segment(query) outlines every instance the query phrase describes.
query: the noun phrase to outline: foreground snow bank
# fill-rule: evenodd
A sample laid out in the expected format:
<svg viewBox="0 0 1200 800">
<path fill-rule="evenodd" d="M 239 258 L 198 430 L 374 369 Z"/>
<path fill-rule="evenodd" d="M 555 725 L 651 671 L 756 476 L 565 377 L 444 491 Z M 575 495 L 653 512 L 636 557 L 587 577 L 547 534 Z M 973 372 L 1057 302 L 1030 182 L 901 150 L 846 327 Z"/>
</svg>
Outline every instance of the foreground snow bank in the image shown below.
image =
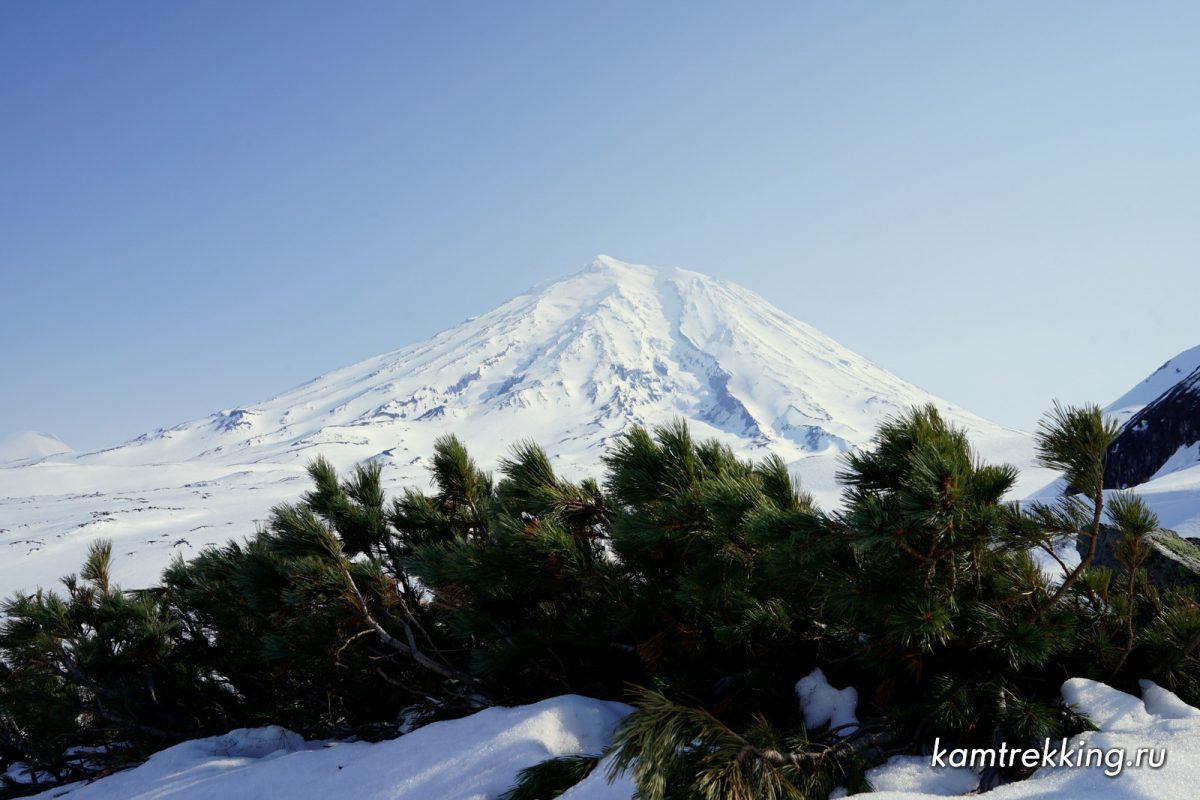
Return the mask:
<svg viewBox="0 0 1200 800">
<path fill-rule="evenodd" d="M 554 756 L 576 753 L 597 754 L 610 740 L 614 727 L 629 710 L 625 705 L 565 695 L 525 707 L 488 709 L 466 718 L 432 724 L 394 740 L 378 743 L 305 742 L 293 733 L 276 727 L 237 731 L 224 736 L 190 741 L 157 753 L 141 766 L 97 781 L 48 791 L 37 797 L 85 800 L 242 800 L 290 797 L 295 800 L 353 797 L 363 800 L 469 800 L 495 798 L 510 788 L 519 770 Z"/>
<path fill-rule="evenodd" d="M 46 791 L 41 798 L 67 797 L 71 800 L 243 800 L 284 797 L 299 800 L 351 797 L 367 800 L 479 800 L 497 798 L 511 787 L 518 771 L 553 756 L 576 753 L 598 754 L 610 741 L 614 728 L 629 710 L 625 705 L 566 695 L 523 707 L 485 710 L 467 718 L 433 724 L 394 740 L 375 744 L 307 742 L 281 728 L 259 728 L 188 742 L 158 753 L 140 767 L 90 783 Z M 1112 798 L 1119 800 L 1191 800 L 1200 784 L 1200 711 L 1150 681 L 1143 681 L 1141 699 L 1092 681 L 1073 678 L 1063 686 L 1063 697 L 1090 718 L 1101 730 L 1084 735 L 1087 747 L 1136 753 L 1139 748 L 1164 748 L 1167 762 L 1160 769 L 1128 768 L 1111 778 L 1095 767 L 1044 767 L 1027 781 L 1000 787 L 985 795 L 992 800 L 1023 800 L 1027 798 Z M 970 769 L 930 768 L 928 759 L 903 756 L 871 771 L 870 777 L 879 792 L 868 796 L 874 800 L 923 800 L 967 793 L 978 783 Z M 586 780 L 563 795 L 561 800 L 631 800 L 635 788 L 626 776 L 609 785 L 604 762 Z"/>
<path fill-rule="evenodd" d="M 1141 681 L 1142 699 L 1090 680 L 1072 679 L 1063 684 L 1063 698 L 1091 719 L 1099 730 L 1072 739 L 1068 749 L 1078 749 L 1082 739 L 1086 747 L 1103 751 L 1122 750 L 1126 759 L 1133 759 L 1141 748 L 1164 749 L 1167 761 L 1159 768 L 1125 766 L 1120 773 L 1110 778 L 1097 766 L 1049 767 L 1040 769 L 1028 780 L 999 787 L 983 795 L 992 800 L 1024 800 L 1028 798 L 1110 798 L 1117 800 L 1187 800 L 1196 797 L 1200 779 L 1200 711 L 1181 701 L 1177 696 L 1149 681 Z M 970 779 L 963 783 L 965 769 L 931 768 L 927 758 L 920 765 L 912 757 L 899 757 L 869 775 L 879 792 L 864 796 L 876 800 L 923 800 L 933 795 L 957 794 L 972 788 Z"/>
</svg>

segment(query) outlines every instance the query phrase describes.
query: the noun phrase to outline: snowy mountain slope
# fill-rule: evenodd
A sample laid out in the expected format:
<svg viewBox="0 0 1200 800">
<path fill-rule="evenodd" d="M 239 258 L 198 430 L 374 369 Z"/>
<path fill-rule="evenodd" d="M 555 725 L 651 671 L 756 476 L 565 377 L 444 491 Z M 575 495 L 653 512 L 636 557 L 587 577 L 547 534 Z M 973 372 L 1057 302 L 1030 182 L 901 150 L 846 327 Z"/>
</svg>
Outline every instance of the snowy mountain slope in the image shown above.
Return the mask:
<svg viewBox="0 0 1200 800">
<path fill-rule="evenodd" d="M 1163 364 L 1146 378 L 1108 406 L 1104 411 L 1115 416 L 1121 424 L 1125 424 L 1129 419 L 1151 403 L 1165 394 L 1185 378 L 1200 368 L 1200 345 L 1182 352 Z"/>
<path fill-rule="evenodd" d="M 1159 516 L 1162 524 L 1186 537 L 1200 536 L 1200 347 L 1194 347 L 1171 359 L 1105 409 L 1123 423 L 1122 431 L 1109 450 L 1106 465 L 1105 486 L 1114 489 L 1133 488 L 1146 499 Z"/>
<path fill-rule="evenodd" d="M 53 435 L 35 431 L 22 431 L 0 439 L 0 464 L 22 461 L 38 460 L 50 456 L 73 452 L 71 447 Z"/>
<path fill-rule="evenodd" d="M 1148 481 L 1197 464 L 1197 445 L 1200 441 L 1200 365 L 1147 403 L 1128 419 L 1117 439 L 1109 449 L 1106 467 L 1106 486 L 1121 488 L 1142 484 Z"/>
<path fill-rule="evenodd" d="M 150 433 L 116 447 L 0 470 L 0 542 L 9 557 L 0 560 L 0 593 L 49 581 L 77 568 L 90 541 L 103 536 L 116 539 L 119 577 L 136 585 L 154 580 L 167 558 L 253 531 L 251 521 L 265 517 L 272 504 L 295 499 L 304 488 L 303 465 L 320 453 L 342 467 L 367 459 L 381 460 L 392 488 L 426 482 L 424 462 L 438 436 L 455 432 L 488 467 L 521 438 L 544 444 L 566 475 L 593 474 L 608 441 L 635 422 L 655 426 L 683 416 L 698 437 L 717 437 L 748 458 L 775 452 L 788 461 L 824 504 L 837 502 L 833 478 L 837 454 L 868 441 L 879 422 L 914 405 L 932 402 L 975 436 L 987 458 L 1028 464 L 1029 440 L 921 391 L 740 287 L 681 269 L 655 269 L 601 256 L 580 273 L 533 289 L 425 341 L 331 372 L 267 401 L 225 410 L 205 418 Z"/>
</svg>

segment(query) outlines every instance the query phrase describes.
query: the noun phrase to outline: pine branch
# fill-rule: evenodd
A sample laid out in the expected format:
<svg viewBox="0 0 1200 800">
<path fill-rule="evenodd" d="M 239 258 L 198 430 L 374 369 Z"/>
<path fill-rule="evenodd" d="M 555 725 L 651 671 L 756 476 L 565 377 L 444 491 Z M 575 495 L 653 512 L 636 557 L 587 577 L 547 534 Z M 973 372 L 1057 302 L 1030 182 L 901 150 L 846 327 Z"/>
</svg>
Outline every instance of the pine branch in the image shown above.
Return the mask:
<svg viewBox="0 0 1200 800">
<path fill-rule="evenodd" d="M 381 640 L 397 652 L 409 658 L 422 667 L 437 674 L 446 679 L 460 682 L 465 686 L 471 686 L 474 682 L 471 676 L 433 659 L 420 650 L 415 641 L 411 627 L 406 620 L 400 620 L 406 631 L 407 643 L 396 638 L 381 625 L 370 612 L 368 605 L 349 572 L 346 566 L 342 563 L 341 570 L 347 585 L 354 595 L 356 600 L 355 607 L 363 621 L 379 636 Z M 487 707 L 493 704 L 487 698 L 472 691 L 468 691 L 465 696 L 471 706 L 479 708 Z"/>
<path fill-rule="evenodd" d="M 1048 600 L 1031 617 L 1030 622 L 1038 622 L 1074 585 L 1094 560 L 1099 540 L 1104 504 L 1103 488 L 1105 455 L 1117 432 L 1116 424 L 1111 418 L 1106 420 L 1099 406 L 1066 407 L 1056 401 L 1053 408 L 1040 425 L 1037 437 L 1037 449 L 1040 462 L 1046 466 L 1062 470 L 1067 484 L 1067 493 L 1088 490 L 1093 509 L 1092 519 L 1087 533 L 1088 549 L 1078 566 L 1066 578 Z"/>
<path fill-rule="evenodd" d="M 1049 555 L 1059 566 L 1063 575 L 1065 576 L 1069 574 L 1071 570 L 1057 553 L 1052 545 L 1042 542 L 1044 543 L 1039 543 L 1038 547 Z"/>
<path fill-rule="evenodd" d="M 1118 660 L 1112 671 L 1112 676 L 1117 677 L 1135 647 L 1136 638 L 1133 625 L 1135 609 L 1135 592 L 1136 571 L 1144 560 L 1145 554 L 1134 563 L 1128 564 L 1127 588 L 1126 586 L 1128 609 L 1125 620 L 1126 638 L 1126 643 Z"/>
<path fill-rule="evenodd" d="M 1087 534 L 1088 540 L 1088 549 L 1078 565 L 1058 587 L 1048 600 L 1038 608 L 1028 621 L 1032 623 L 1039 622 L 1048 610 L 1052 607 L 1071 589 L 1094 560 L 1097 551 L 1104 505 L 1103 488 L 1098 484 L 1091 497 L 1094 509 L 1091 525 Z"/>
</svg>

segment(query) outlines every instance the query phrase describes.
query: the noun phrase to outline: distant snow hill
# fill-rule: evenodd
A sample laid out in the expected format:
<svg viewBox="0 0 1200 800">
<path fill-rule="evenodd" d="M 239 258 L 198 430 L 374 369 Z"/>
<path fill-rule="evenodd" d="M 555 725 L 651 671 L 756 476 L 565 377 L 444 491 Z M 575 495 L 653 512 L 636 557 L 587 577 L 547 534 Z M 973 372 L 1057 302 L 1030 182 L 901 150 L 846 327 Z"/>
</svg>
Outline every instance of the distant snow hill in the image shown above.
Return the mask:
<svg viewBox="0 0 1200 800">
<path fill-rule="evenodd" d="M 34 431 L 22 431 L 0 439 L 0 464 L 10 464 L 14 462 L 33 461 L 50 456 L 73 452 L 71 447 L 53 435 Z"/>
<path fill-rule="evenodd" d="M 699 438 L 716 437 L 747 458 L 779 453 L 826 506 L 837 501 L 833 475 L 839 453 L 868 442 L 879 422 L 920 403 L 935 402 L 952 421 L 968 429 L 986 457 L 1027 466 L 1030 449 L 1028 435 L 995 425 L 911 385 L 741 287 L 681 269 L 656 269 L 600 256 L 581 272 L 531 290 L 424 341 L 324 375 L 274 398 L 160 430 L 103 451 L 61 454 L 0 469 L 0 594 L 50 583 L 79 567 L 89 543 L 104 536 L 115 541 L 115 575 L 129 587 L 150 584 L 173 555 L 193 555 L 201 546 L 251 534 L 273 504 L 296 499 L 307 487 L 304 466 L 320 453 L 342 468 L 367 459 L 382 461 L 389 486 L 427 485 L 426 460 L 438 435 L 457 433 L 483 465 L 491 467 L 520 439 L 542 443 L 568 477 L 596 474 L 606 445 L 632 424 L 657 425 L 682 416 Z M 1050 480 L 1048 473 L 1033 471 L 1025 484 L 1029 490 Z"/>
</svg>

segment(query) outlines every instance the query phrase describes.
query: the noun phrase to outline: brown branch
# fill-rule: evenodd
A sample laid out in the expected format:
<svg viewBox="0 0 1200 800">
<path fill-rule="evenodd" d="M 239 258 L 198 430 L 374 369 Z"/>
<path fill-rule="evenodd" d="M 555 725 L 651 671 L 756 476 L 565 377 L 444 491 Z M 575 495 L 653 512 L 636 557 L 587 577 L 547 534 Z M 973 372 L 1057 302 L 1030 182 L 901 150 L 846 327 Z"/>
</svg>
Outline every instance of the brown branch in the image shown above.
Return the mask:
<svg viewBox="0 0 1200 800">
<path fill-rule="evenodd" d="M 1059 566 L 1064 576 L 1068 575 L 1072 571 L 1061 558 L 1057 554 L 1052 546 L 1045 542 L 1041 542 L 1038 546 L 1054 559 Z"/>
<path fill-rule="evenodd" d="M 370 635 L 375 632 L 372 628 L 368 628 L 350 636 L 338 649 L 335 653 L 335 662 L 340 663 L 340 659 L 341 653 L 349 647 L 352 643 L 365 636 Z"/>
<path fill-rule="evenodd" d="M 1135 609 L 1135 599 L 1134 594 L 1136 573 L 1147 556 L 1143 553 L 1141 557 L 1134 563 L 1129 565 L 1127 584 L 1127 600 L 1129 605 L 1126 617 L 1126 628 L 1127 640 L 1120 657 L 1112 672 L 1113 677 L 1117 675 L 1134 649 L 1135 639 L 1133 620 Z M 1138 541 L 1136 546 L 1140 547 L 1142 542 Z"/>
<path fill-rule="evenodd" d="M 1183 654 L 1185 658 L 1190 656 L 1193 651 L 1198 647 L 1200 647 L 1200 632 L 1196 633 L 1184 649 Z"/>
<path fill-rule="evenodd" d="M 419 649 L 416 645 L 411 628 L 406 621 L 402 621 L 405 627 L 408 643 L 396 638 L 381 625 L 370 612 L 367 603 L 346 567 L 342 565 L 341 569 L 348 586 L 355 596 L 360 617 L 379 637 L 383 642 L 397 652 L 409 658 L 422 667 L 447 679 L 459 681 L 468 687 L 473 681 L 470 676 L 431 658 Z M 490 701 L 474 692 L 468 692 L 466 696 L 472 705 L 480 708 L 490 706 Z"/>
<path fill-rule="evenodd" d="M 897 741 L 899 737 L 894 731 L 881 731 L 858 737 L 850 737 L 813 751 L 795 752 L 786 752 L 772 748 L 762 749 L 746 742 L 738 753 L 737 760 L 739 764 L 751 755 L 774 767 L 790 766 L 803 767 L 818 767 L 826 758 L 853 755 Z"/>
<path fill-rule="evenodd" d="M 918 551 L 906 542 L 898 539 L 899 540 L 895 540 L 898 547 L 904 552 L 920 562 L 923 563 L 927 563 L 927 557 Z"/>
<path fill-rule="evenodd" d="M 1089 543 L 1087 552 L 1078 565 L 1067 577 L 1047 601 L 1035 611 L 1028 622 L 1037 623 L 1051 607 L 1079 580 L 1083 573 L 1091 564 L 1095 557 L 1099 538 L 1104 502 L 1102 485 L 1098 484 L 1093 491 L 1092 500 L 1094 508 L 1093 519 L 1088 534 Z"/>
</svg>

